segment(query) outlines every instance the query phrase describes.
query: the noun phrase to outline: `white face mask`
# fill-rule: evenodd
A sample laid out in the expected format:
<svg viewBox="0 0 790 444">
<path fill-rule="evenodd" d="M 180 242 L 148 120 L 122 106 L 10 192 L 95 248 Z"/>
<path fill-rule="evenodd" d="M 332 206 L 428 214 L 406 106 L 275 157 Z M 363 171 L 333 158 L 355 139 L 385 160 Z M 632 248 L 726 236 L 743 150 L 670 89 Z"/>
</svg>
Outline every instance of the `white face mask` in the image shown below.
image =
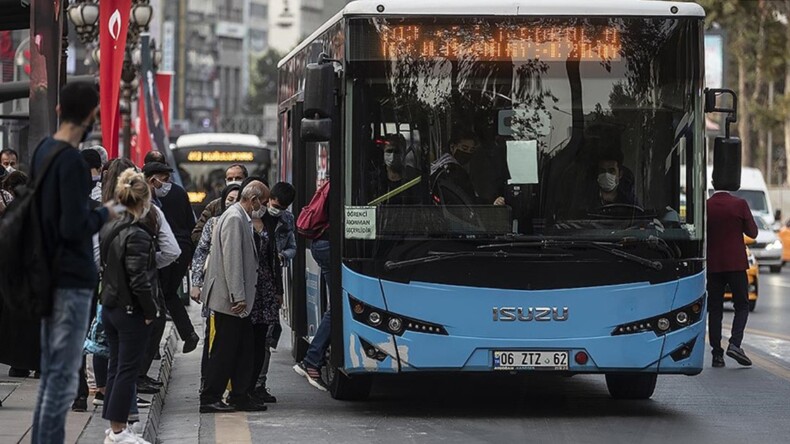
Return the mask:
<svg viewBox="0 0 790 444">
<path fill-rule="evenodd" d="M 598 175 L 597 181 L 601 189 L 606 192 L 610 192 L 614 190 L 618 186 L 619 182 L 619 178 L 615 175 L 610 173 L 602 173 Z"/>
<path fill-rule="evenodd" d="M 238 180 L 233 180 L 229 181 L 226 181 L 226 186 L 235 185 L 241 185 L 242 183 L 242 181 Z"/>
<path fill-rule="evenodd" d="M 266 212 L 266 210 L 262 208 L 258 210 L 253 210 L 252 213 L 251 218 L 256 219 L 262 219 Z"/>
<path fill-rule="evenodd" d="M 167 195 L 171 189 L 173 185 L 169 182 L 162 182 L 162 187 L 158 188 L 155 188 L 155 193 L 157 197 L 163 197 Z"/>
<path fill-rule="evenodd" d="M 384 164 L 389 167 L 394 163 L 395 155 L 395 153 L 384 153 Z"/>
<path fill-rule="evenodd" d="M 12 166 L 8 165 L 10 166 L 5 167 L 7 173 L 9 174 L 17 170 Z"/>
<path fill-rule="evenodd" d="M 274 217 L 278 217 L 281 213 L 282 210 L 273 207 L 269 207 L 268 209 L 268 213 L 272 216 Z"/>
</svg>

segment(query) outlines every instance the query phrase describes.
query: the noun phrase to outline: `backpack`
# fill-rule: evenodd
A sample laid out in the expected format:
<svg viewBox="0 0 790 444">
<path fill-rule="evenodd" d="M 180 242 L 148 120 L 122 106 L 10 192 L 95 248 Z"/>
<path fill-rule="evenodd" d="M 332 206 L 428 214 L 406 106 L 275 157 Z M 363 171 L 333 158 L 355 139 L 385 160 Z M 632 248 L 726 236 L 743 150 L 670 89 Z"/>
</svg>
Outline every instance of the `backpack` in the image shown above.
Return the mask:
<svg viewBox="0 0 790 444">
<path fill-rule="evenodd" d="M 299 234 L 308 239 L 318 239 L 329 227 L 329 215 L 327 209 L 330 186 L 328 181 L 319 187 L 308 205 L 303 208 L 300 212 L 296 223 L 296 227 Z"/>
<path fill-rule="evenodd" d="M 34 319 L 49 315 L 51 311 L 53 279 L 53 258 L 47 254 L 44 243 L 40 211 L 38 190 L 57 156 L 71 146 L 62 141 L 45 159 L 34 183 L 15 188 L 16 197 L 9 205 L 0 222 L 0 288 L 0 294 L 6 308 L 18 315 Z"/>
</svg>

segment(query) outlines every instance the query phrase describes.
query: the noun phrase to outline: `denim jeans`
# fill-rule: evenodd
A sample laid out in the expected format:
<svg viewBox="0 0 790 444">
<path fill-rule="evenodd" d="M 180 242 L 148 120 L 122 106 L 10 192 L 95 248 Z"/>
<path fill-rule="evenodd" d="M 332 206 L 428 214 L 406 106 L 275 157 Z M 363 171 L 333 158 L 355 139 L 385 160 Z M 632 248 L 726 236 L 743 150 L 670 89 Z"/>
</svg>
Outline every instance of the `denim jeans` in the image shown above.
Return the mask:
<svg viewBox="0 0 790 444">
<path fill-rule="evenodd" d="M 67 413 L 76 395 L 78 386 L 78 374 L 81 363 L 83 345 L 87 332 L 93 289 L 71 289 L 57 288 L 54 293 L 52 313 L 41 321 L 41 375 L 37 402 L 34 414 L 31 438 L 33 444 L 63 443 L 65 438 L 65 422 Z"/>
<path fill-rule="evenodd" d="M 320 368 L 324 364 L 326 351 L 329 345 L 331 337 L 331 305 L 323 315 L 315 335 L 307 351 L 304 362 L 311 367 Z M 331 255 L 330 242 L 326 240 L 317 240 L 312 243 L 311 251 L 314 259 L 321 268 L 321 273 L 327 286 L 331 289 L 330 280 L 330 273 Z"/>
</svg>

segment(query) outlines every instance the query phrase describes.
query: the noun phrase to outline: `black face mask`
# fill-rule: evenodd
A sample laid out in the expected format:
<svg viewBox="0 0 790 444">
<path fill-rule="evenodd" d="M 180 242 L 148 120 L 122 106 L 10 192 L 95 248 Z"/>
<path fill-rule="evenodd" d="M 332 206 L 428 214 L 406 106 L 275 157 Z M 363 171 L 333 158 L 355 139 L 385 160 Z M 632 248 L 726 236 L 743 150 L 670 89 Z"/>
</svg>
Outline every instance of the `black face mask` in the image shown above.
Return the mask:
<svg viewBox="0 0 790 444">
<path fill-rule="evenodd" d="M 472 157 L 472 154 L 464 151 L 458 150 L 455 151 L 454 157 L 461 165 L 465 165 L 468 164 Z"/>
</svg>

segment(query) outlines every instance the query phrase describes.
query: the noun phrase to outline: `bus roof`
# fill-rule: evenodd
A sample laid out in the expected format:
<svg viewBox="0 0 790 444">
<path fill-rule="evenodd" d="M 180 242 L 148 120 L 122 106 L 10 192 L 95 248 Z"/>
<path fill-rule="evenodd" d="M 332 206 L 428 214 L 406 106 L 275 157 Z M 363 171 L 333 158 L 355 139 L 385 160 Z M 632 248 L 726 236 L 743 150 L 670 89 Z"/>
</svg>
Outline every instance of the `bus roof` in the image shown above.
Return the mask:
<svg viewBox="0 0 790 444">
<path fill-rule="evenodd" d="M 344 17 L 369 15 L 392 16 L 435 16 L 439 15 L 460 16 L 581 16 L 596 16 L 695 17 L 701 18 L 705 16 L 703 8 L 695 3 L 676 1 L 638 0 L 500 0 L 474 1 L 443 0 L 360 0 L 351 2 L 303 41 L 279 62 L 278 69 L 316 38 Z"/>
<path fill-rule="evenodd" d="M 183 149 L 213 145 L 237 145 L 251 147 L 267 148 L 266 144 L 257 136 L 248 134 L 230 133 L 196 133 L 194 134 L 186 134 L 179 137 L 176 142 L 176 149 L 182 148 Z"/>
</svg>

